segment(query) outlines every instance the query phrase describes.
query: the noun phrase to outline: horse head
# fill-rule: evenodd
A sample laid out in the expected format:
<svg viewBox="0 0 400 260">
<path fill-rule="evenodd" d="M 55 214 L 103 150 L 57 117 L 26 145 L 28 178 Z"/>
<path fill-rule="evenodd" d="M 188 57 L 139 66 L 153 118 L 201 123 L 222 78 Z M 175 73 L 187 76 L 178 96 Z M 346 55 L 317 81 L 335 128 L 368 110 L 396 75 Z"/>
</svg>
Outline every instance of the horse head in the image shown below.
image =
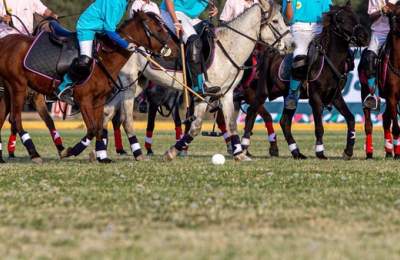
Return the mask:
<svg viewBox="0 0 400 260">
<path fill-rule="evenodd" d="M 266 43 L 272 46 L 277 48 L 281 51 L 287 50 L 291 49 L 293 42 L 289 27 L 285 22 L 284 18 L 280 11 L 280 6 L 272 0 L 261 0 L 259 1 L 262 12 L 261 35 L 261 40 Z"/>
<path fill-rule="evenodd" d="M 344 6 L 331 6 L 329 12 L 325 13 L 323 19 L 324 29 L 328 30 L 332 32 L 348 43 L 353 44 L 357 46 L 364 46 L 368 44 L 369 40 L 369 34 L 367 28 L 362 25 L 358 16 L 353 10 L 349 0 Z"/>
<path fill-rule="evenodd" d="M 157 53 L 163 56 L 177 55 L 179 52 L 179 48 L 174 42 L 165 25 L 162 21 L 157 15 L 150 13 L 145 13 L 140 11 L 134 13 L 132 18 L 126 21 L 122 24 L 118 30 L 122 37 L 126 39 L 129 43 L 134 43 L 147 49 Z"/>
</svg>

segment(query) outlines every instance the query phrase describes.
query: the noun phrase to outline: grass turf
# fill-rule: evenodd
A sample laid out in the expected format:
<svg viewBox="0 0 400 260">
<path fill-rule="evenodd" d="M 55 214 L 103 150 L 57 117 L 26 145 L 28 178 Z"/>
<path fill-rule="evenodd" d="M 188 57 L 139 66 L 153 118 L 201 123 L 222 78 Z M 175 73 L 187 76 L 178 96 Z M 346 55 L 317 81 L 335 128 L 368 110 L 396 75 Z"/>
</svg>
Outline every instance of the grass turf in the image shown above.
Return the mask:
<svg viewBox="0 0 400 260">
<path fill-rule="evenodd" d="M 134 258 L 159 259 L 311 259 L 396 259 L 400 253 L 400 194 L 399 161 L 383 160 L 382 133 L 377 131 L 375 142 L 377 158 L 372 161 L 364 161 L 363 143 L 359 137 L 354 160 L 344 161 L 340 159 L 345 141 L 345 133 L 327 132 L 325 139 L 328 161 L 320 161 L 313 158 L 313 132 L 296 132 L 295 136 L 304 153 L 312 157 L 305 161 L 293 161 L 280 132 L 279 139 L 281 157 L 277 159 L 266 158 L 267 146 L 263 132 L 253 135 L 251 151 L 256 157 L 253 162 L 238 164 L 229 159 L 223 167 L 210 165 L 211 154 L 226 151 L 222 139 L 201 137 L 195 140 L 190 150 L 191 157 L 168 163 L 161 162 L 161 155 L 172 143 L 175 134 L 164 132 L 154 136 L 154 148 L 157 154 L 150 162 L 135 162 L 129 157 L 120 157 L 111 153 L 116 162 L 110 165 L 89 164 L 87 152 L 80 157 L 62 161 L 58 161 L 48 133 L 42 131 L 30 132 L 39 150 L 45 160 L 45 164 L 41 166 L 31 164 L 22 146 L 18 145 L 17 155 L 21 158 L 0 166 L 0 256 L 8 258 L 79 258 L 92 259 L 107 258 L 130 259 Z M 82 131 L 63 131 L 64 143 L 71 145 L 83 135 Z"/>
</svg>

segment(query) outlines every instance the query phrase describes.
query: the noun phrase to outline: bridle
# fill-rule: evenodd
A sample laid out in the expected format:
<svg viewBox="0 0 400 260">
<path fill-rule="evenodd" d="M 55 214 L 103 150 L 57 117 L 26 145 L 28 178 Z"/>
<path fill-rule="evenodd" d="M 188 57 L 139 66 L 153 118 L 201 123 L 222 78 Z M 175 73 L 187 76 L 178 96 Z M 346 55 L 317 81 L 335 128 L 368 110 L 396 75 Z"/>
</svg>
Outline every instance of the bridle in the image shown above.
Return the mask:
<svg viewBox="0 0 400 260">
<path fill-rule="evenodd" d="M 261 26 L 268 26 L 270 29 L 275 39 L 273 43 L 271 44 L 266 43 L 265 41 L 261 40 L 261 29 L 258 39 L 255 39 L 240 31 L 232 27 L 228 24 L 224 23 L 220 26 L 227 28 L 240 35 L 248 39 L 257 44 L 259 44 L 268 47 L 274 47 L 279 43 L 281 42 L 283 38 L 289 34 L 290 34 L 290 30 L 289 29 L 284 32 L 285 33 L 280 33 L 278 29 L 273 25 L 272 17 L 274 5 L 272 4 L 271 3 L 269 11 L 262 11 L 262 15 Z"/>
<path fill-rule="evenodd" d="M 148 41 L 150 49 L 154 49 L 152 47 L 152 39 L 154 39 L 163 46 L 160 52 L 158 52 L 152 51 L 152 54 L 158 56 L 168 56 L 171 54 L 171 50 L 168 45 L 168 43 L 171 39 L 171 36 L 165 28 L 164 24 L 161 20 L 156 18 L 158 16 L 155 14 L 147 13 L 147 16 L 151 18 L 151 19 L 155 19 L 157 23 L 161 26 L 164 31 L 166 32 L 167 36 L 165 39 L 159 36 L 161 35 L 158 34 L 153 32 L 148 25 L 149 19 L 140 19 L 141 24 Z M 136 44 L 138 42 L 134 39 L 129 35 L 125 33 L 123 33 L 123 37 L 127 39 L 131 42 Z"/>
<path fill-rule="evenodd" d="M 354 45 L 359 46 L 356 35 L 357 30 L 362 29 L 363 27 L 360 22 L 358 18 L 357 20 L 357 24 L 353 27 L 351 34 L 345 30 L 340 26 L 339 18 L 338 17 L 340 13 L 344 12 L 344 9 L 341 9 L 334 13 L 333 18 L 333 25 L 334 23 L 333 33 L 340 37 L 347 42 Z"/>
</svg>

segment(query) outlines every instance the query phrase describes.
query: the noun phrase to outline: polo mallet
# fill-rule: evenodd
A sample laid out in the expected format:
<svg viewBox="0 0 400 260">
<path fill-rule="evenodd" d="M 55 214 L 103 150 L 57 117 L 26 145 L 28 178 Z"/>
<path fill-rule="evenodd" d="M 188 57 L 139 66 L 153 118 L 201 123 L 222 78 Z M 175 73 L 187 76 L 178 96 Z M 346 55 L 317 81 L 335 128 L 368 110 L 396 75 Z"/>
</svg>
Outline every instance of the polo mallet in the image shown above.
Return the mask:
<svg viewBox="0 0 400 260">
<path fill-rule="evenodd" d="M 202 136 L 211 137 L 218 137 L 222 136 L 222 133 L 217 132 L 215 131 L 217 119 L 218 114 L 220 111 L 219 109 L 214 115 L 214 120 L 213 127 L 211 132 L 207 131 L 202 131 Z"/>
<path fill-rule="evenodd" d="M 169 77 L 175 81 L 180 85 L 181 85 L 183 89 L 185 89 L 189 92 L 195 96 L 200 100 L 205 103 L 212 108 L 215 108 L 213 104 L 200 95 L 196 92 L 191 89 L 190 87 L 183 83 L 176 77 L 175 76 L 170 74 L 165 68 L 152 58 L 151 57 L 149 54 L 144 51 L 140 49 L 137 49 L 136 52 L 140 53 L 147 61 L 151 63 L 166 74 Z"/>
<path fill-rule="evenodd" d="M 184 43 L 182 34 L 181 36 L 180 34 L 180 40 L 181 58 L 182 66 L 183 84 L 185 84 L 187 87 L 187 79 L 186 60 L 186 56 Z M 188 89 L 186 88 L 184 88 L 184 98 L 186 109 L 186 117 L 188 117 L 189 113 L 189 108 L 190 106 L 189 101 L 190 103 Z"/>
</svg>

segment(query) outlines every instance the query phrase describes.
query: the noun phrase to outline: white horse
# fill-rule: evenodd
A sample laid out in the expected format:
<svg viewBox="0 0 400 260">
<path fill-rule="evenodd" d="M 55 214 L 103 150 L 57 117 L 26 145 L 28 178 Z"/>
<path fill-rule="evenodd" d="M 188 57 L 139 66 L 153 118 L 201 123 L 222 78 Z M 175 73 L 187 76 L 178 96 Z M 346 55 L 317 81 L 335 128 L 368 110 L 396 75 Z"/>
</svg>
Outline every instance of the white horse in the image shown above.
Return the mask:
<svg viewBox="0 0 400 260">
<path fill-rule="evenodd" d="M 231 137 L 233 152 L 235 160 L 250 160 L 243 152 L 237 130 L 236 117 L 233 101 L 233 91 L 240 81 L 244 72 L 236 67 L 243 66 L 252 53 L 258 40 L 268 44 L 279 43 L 280 50 L 290 47 L 292 43 L 292 39 L 288 27 L 285 23 L 279 9 L 273 0 L 261 0 L 260 3 L 253 6 L 225 26 L 217 27 L 216 34 L 216 39 L 218 39 L 225 51 L 217 44 L 215 44 L 215 52 L 213 62 L 207 71 L 208 79 L 206 83 L 209 86 L 219 86 L 224 94 L 220 100 L 227 125 L 228 125 L 228 133 Z M 150 66 L 147 66 L 147 60 L 143 55 L 136 53 L 130 59 L 122 70 L 120 75 L 124 85 L 129 85 L 134 84 L 133 88 L 140 86 L 140 82 L 136 82 L 139 75 L 142 74 L 147 79 L 158 85 L 173 88 L 182 91 L 182 85 L 177 82 L 165 73 Z M 174 159 L 179 151 L 188 144 L 200 133 L 202 125 L 203 117 L 207 110 L 207 103 L 199 101 L 195 103 L 194 114 L 195 119 L 192 123 L 188 134 L 186 135 L 166 152 L 165 159 L 170 160 Z M 134 136 L 133 127 L 133 98 L 123 100 L 122 104 L 123 120 L 129 120 L 123 124 L 129 137 Z M 105 106 L 105 116 L 104 127 L 115 114 L 115 103 Z M 177 79 L 181 81 L 183 77 L 181 72 L 169 72 Z M 138 147 L 132 147 L 134 153 Z M 131 93 L 135 93 L 137 89 L 133 89 Z"/>
</svg>

